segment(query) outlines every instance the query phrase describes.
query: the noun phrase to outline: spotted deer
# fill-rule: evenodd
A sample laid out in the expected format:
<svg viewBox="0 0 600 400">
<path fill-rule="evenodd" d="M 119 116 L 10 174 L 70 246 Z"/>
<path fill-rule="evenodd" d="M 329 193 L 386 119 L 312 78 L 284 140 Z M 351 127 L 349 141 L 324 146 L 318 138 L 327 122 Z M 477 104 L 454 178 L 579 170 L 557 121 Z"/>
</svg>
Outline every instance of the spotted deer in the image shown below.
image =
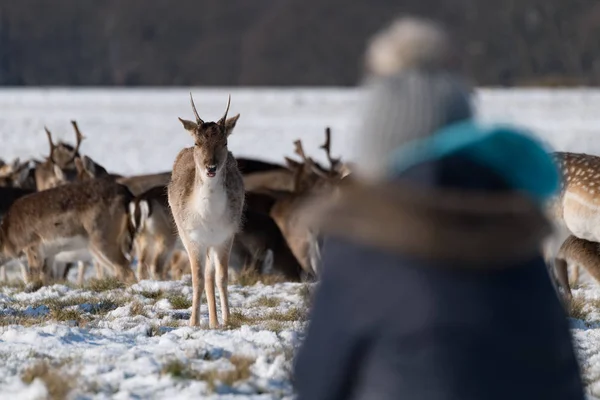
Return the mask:
<svg viewBox="0 0 600 400">
<path fill-rule="evenodd" d="M 185 148 L 179 153 L 173 165 L 171 181 L 168 186 L 168 199 L 179 235 L 188 255 L 191 267 L 193 291 L 193 302 L 190 326 L 198 326 L 203 279 L 204 280 L 209 313 L 209 326 L 214 329 L 218 324 L 214 286 L 215 282 L 219 292 L 223 324 L 227 326 L 229 319 L 229 310 L 227 289 L 229 256 L 234 236 L 239 230 L 244 202 L 244 186 L 242 177 L 233 154 L 228 150 L 228 139 L 236 124 L 240 115 L 227 119 L 230 102 L 230 97 L 224 116 L 217 122 L 205 122 L 200 118 L 190 93 L 191 104 L 196 122 L 178 118 L 194 140 L 194 147 Z M 215 265 L 211 265 L 211 258 Z"/>
<path fill-rule="evenodd" d="M 591 262 L 592 254 L 600 255 L 597 243 L 600 243 L 600 157 L 581 153 L 563 152 L 558 152 L 553 155 L 561 174 L 561 186 L 558 195 L 549 203 L 548 211 L 557 228 L 554 236 L 545 249 L 546 259 L 555 267 L 554 271 L 559 284 L 566 291 L 566 296 L 570 298 L 570 290 L 566 270 L 567 260 L 579 260 L 581 266 L 585 268 L 596 279 L 600 279 L 600 272 L 595 270 L 600 266 L 600 262 Z"/>
<path fill-rule="evenodd" d="M 95 259 L 108 267 L 113 268 L 117 276 L 127 281 L 135 281 L 127 256 L 130 251 L 134 235 L 134 230 L 130 223 L 127 207 L 134 197 L 125 186 L 115 183 L 109 177 L 64 185 L 27 195 L 16 200 L 10 208 L 0 226 L 0 253 L 7 257 L 16 258 L 25 253 L 30 269 L 29 290 L 34 290 L 40 287 L 47 278 L 45 260 L 63 252 L 89 251 Z"/>
</svg>

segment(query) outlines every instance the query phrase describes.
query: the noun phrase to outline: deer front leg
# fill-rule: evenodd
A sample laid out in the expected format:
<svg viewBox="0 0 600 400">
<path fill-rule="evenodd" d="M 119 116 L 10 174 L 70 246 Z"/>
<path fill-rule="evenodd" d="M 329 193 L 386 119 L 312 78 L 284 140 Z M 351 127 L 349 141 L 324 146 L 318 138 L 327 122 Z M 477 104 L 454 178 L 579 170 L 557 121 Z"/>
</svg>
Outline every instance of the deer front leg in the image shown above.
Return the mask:
<svg viewBox="0 0 600 400">
<path fill-rule="evenodd" d="M 190 316 L 189 326 L 195 327 L 200 325 L 200 310 L 203 287 L 203 269 L 207 252 L 207 248 L 198 243 L 193 241 L 188 238 L 184 230 L 179 229 L 180 236 L 189 258 L 192 278 L 193 300 L 191 318 Z"/>
<path fill-rule="evenodd" d="M 228 270 L 229 258 L 232 245 L 234 239 L 230 239 L 215 249 L 216 255 L 215 259 L 216 281 L 220 299 L 223 322 L 223 326 L 227 326 L 229 322 L 228 286 Z"/>
<path fill-rule="evenodd" d="M 205 287 L 207 302 L 209 313 L 209 326 L 212 330 L 218 326 L 218 321 L 216 305 L 215 290 L 215 268 L 211 260 L 210 253 L 210 249 L 208 249 L 206 257 L 206 262 L 204 271 L 205 279 Z"/>
</svg>

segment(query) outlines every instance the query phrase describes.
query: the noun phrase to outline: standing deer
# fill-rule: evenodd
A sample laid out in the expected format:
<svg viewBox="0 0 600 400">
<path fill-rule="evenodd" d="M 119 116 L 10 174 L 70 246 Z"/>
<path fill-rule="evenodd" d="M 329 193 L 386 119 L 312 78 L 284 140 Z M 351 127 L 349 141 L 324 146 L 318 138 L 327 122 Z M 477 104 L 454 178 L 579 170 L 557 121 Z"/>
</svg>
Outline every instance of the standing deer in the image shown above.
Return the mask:
<svg viewBox="0 0 600 400">
<path fill-rule="evenodd" d="M 128 213 L 128 206 L 134 197 L 126 187 L 118 184 L 107 177 L 98 179 L 64 185 L 27 195 L 16 200 L 10 208 L 0 226 L 0 253 L 7 257 L 16 258 L 25 252 L 30 269 L 30 291 L 39 288 L 47 278 L 45 260 L 65 251 L 69 252 L 90 251 L 96 260 L 114 269 L 118 277 L 131 281 L 135 280 L 126 255 L 130 251 L 134 233 Z"/>
<path fill-rule="evenodd" d="M 549 205 L 548 210 L 558 230 L 552 244 L 545 249 L 545 255 L 547 260 L 554 265 L 554 271 L 559 285 L 563 287 L 567 298 L 571 297 L 570 289 L 567 276 L 567 261 L 574 261 L 579 263 L 596 279 L 600 279 L 600 261 L 593 262 L 594 254 L 600 259 L 600 198 L 600 157 L 580 153 L 558 152 L 553 155 L 562 175 L 561 189 L 558 194 Z M 562 244 L 558 251 L 555 249 Z"/>
<path fill-rule="evenodd" d="M 178 155 L 173 166 L 171 181 L 168 186 L 168 200 L 172 211 L 179 235 L 188 255 L 191 267 L 193 291 L 193 302 L 190 326 L 198 326 L 203 279 L 205 280 L 205 287 L 209 312 L 209 326 L 214 329 L 218 324 L 214 286 L 215 282 L 219 291 L 223 324 L 228 325 L 229 311 L 227 289 L 229 256 L 234 236 L 239 230 L 244 202 L 244 186 L 242 177 L 233 154 L 228 150 L 227 141 L 240 115 L 227 119 L 230 102 L 229 98 L 225 114 L 218 122 L 205 122 L 199 117 L 190 92 L 190 99 L 196 122 L 179 119 L 194 140 L 194 146 L 182 150 Z M 211 265 L 211 257 L 215 265 Z M 213 256 L 209 256 L 212 249 Z"/>
</svg>

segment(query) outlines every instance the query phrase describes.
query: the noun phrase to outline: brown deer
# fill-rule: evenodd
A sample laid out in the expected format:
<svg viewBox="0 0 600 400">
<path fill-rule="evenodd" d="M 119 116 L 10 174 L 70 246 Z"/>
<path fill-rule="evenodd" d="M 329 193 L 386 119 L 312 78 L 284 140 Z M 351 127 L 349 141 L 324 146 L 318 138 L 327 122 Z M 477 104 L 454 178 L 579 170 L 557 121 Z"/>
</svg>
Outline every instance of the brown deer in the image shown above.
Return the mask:
<svg viewBox="0 0 600 400">
<path fill-rule="evenodd" d="M 47 277 L 45 260 L 65 251 L 73 252 L 89 250 L 97 261 L 113 268 L 117 276 L 129 281 L 135 280 L 126 255 L 130 250 L 134 234 L 128 213 L 128 205 L 133 200 L 133 196 L 126 187 L 118 184 L 107 177 L 98 179 L 64 185 L 27 195 L 16 200 L 10 208 L 0 226 L 0 253 L 7 257 L 16 258 L 25 252 L 30 269 L 29 290 L 35 290 L 43 284 Z"/>
<path fill-rule="evenodd" d="M 556 278 L 565 291 L 567 297 L 570 297 L 566 268 L 566 260 L 580 260 L 579 264 L 583 267 L 596 279 L 600 279 L 600 273 L 597 269 L 600 263 L 590 261 L 594 250 L 598 251 L 597 244 L 600 240 L 600 157 L 581 153 L 557 152 L 554 156 L 555 161 L 562 175 L 561 187 L 559 193 L 548 205 L 548 211 L 556 226 L 555 236 L 550 241 L 551 245 L 545 248 L 546 259 L 555 267 Z M 559 251 L 555 250 L 560 245 Z"/>
<path fill-rule="evenodd" d="M 0 169 L 0 186 L 5 187 L 11 187 L 27 189 L 36 189 L 35 176 L 35 169 L 39 163 L 38 161 L 32 159 L 32 160 L 21 162 L 19 158 L 16 158 L 12 164 L 4 164 Z"/>
<path fill-rule="evenodd" d="M 73 149 L 71 145 L 61 142 L 55 145 L 52 139 L 52 135 L 48 128 L 45 128 L 50 147 L 50 153 L 46 160 L 38 165 L 35 171 L 36 186 L 39 191 L 55 187 L 67 181 L 75 181 L 77 173 L 74 162 L 75 158 L 79 157 L 79 148 L 84 137 L 79 130 L 75 121 L 71 121 L 76 133 L 76 145 Z"/>
<path fill-rule="evenodd" d="M 278 226 L 268 214 L 256 210 L 252 207 L 247 207 L 243 214 L 243 225 L 241 231 L 236 235 L 233 245 L 232 254 L 237 260 L 242 270 L 252 270 L 262 274 L 268 272 L 263 269 L 268 263 L 269 272 L 278 274 L 289 281 L 300 281 L 301 277 L 302 267 L 289 247 Z M 247 200 L 251 200 L 256 194 L 247 192 Z M 267 262 L 271 255 L 271 263 Z"/>
<path fill-rule="evenodd" d="M 229 256 L 234 236 L 239 230 L 244 202 L 244 184 L 233 154 L 228 150 L 227 141 L 237 122 L 240 115 L 227 119 L 230 102 L 230 97 L 224 116 L 217 122 L 205 122 L 200 118 L 190 93 L 190 99 L 196 122 L 180 119 L 184 128 L 193 136 L 195 146 L 181 150 L 174 163 L 171 180 L 168 186 L 168 199 L 181 240 L 190 260 L 193 290 L 193 302 L 190 326 L 198 326 L 203 279 L 205 283 L 209 313 L 209 325 L 212 329 L 218 325 L 214 285 L 216 281 L 220 299 L 223 324 L 227 326 L 229 318 L 229 310 L 227 289 Z M 212 249 L 213 255 L 208 257 Z M 214 259 L 214 267 L 210 259 Z"/>
<path fill-rule="evenodd" d="M 334 192 L 336 187 L 347 175 L 347 168 L 343 166 L 340 160 L 331 157 L 331 130 L 326 129 L 326 141 L 321 147 L 326 153 L 330 165 L 329 169 L 323 167 L 305 154 L 300 140 L 294 141 L 295 153 L 301 157 L 301 163 L 286 158 L 288 165 L 294 172 L 293 192 L 266 190 L 261 189 L 259 193 L 271 194 L 277 199 L 270 210 L 269 214 L 278 225 L 290 248 L 305 272 L 307 278 L 315 280 L 318 276 L 318 266 L 320 262 L 320 241 L 318 232 L 303 223 L 304 217 L 304 208 L 306 201 L 315 196 L 329 195 Z"/>
<path fill-rule="evenodd" d="M 178 240 L 177 229 L 168 203 L 167 186 L 157 186 L 139 195 L 129 206 L 132 222 L 136 229 L 135 249 L 138 256 L 138 279 L 145 279 L 148 275 L 153 279 L 166 279 L 168 271 L 168 264 Z"/>
</svg>

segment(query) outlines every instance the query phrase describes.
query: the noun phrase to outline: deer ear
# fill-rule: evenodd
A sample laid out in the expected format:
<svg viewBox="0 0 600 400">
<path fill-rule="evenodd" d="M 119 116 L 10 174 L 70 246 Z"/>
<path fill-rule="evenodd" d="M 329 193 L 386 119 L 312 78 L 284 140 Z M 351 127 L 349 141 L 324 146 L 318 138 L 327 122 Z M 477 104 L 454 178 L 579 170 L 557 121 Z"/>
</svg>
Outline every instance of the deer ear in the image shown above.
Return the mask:
<svg viewBox="0 0 600 400">
<path fill-rule="evenodd" d="M 198 127 L 198 125 L 194 122 L 187 120 L 183 120 L 185 119 L 178 118 L 181 122 L 183 125 L 184 129 L 193 134 L 194 133 L 195 133 Z"/>
<path fill-rule="evenodd" d="M 55 164 L 53 164 L 54 173 L 55 175 L 59 180 L 66 181 L 66 177 L 63 170 L 57 165 Z"/>
<path fill-rule="evenodd" d="M 235 127 L 238 120 L 240 116 L 240 114 L 237 114 L 237 115 L 226 120 L 225 124 L 225 128 L 226 134 L 228 137 L 232 132 Z"/>
<path fill-rule="evenodd" d="M 82 164 L 85 170 L 87 171 L 95 177 L 97 173 L 96 166 L 95 162 L 89 157 L 85 155 L 84 155 L 82 159 Z"/>
</svg>

